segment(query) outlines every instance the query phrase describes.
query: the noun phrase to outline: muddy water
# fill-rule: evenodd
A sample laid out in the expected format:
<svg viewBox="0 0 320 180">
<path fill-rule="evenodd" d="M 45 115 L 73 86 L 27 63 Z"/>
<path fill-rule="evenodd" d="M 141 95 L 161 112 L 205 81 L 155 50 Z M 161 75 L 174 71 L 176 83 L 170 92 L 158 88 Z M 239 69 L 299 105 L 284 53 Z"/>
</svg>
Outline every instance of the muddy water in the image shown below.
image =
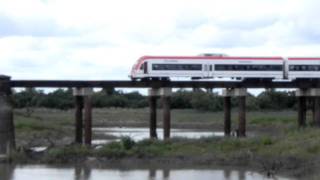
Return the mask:
<svg viewBox="0 0 320 180">
<path fill-rule="evenodd" d="M 132 138 L 133 140 L 138 141 L 144 139 L 149 138 L 149 130 L 148 128 L 144 128 L 114 127 L 104 127 L 100 128 L 93 128 L 94 133 L 99 135 L 103 134 L 109 137 L 115 137 L 111 139 L 94 139 L 93 142 L 95 144 L 107 143 L 113 140 L 118 140 L 122 137 L 124 136 L 128 136 Z M 171 137 L 195 138 L 197 138 L 215 136 L 223 136 L 223 132 L 216 132 L 199 130 L 191 129 L 171 129 Z M 159 139 L 163 139 L 163 132 L 162 128 L 157 130 L 157 135 Z"/>
<path fill-rule="evenodd" d="M 157 169 L 93 169 L 82 167 L 57 167 L 42 165 L 30 165 L 20 166 L 0 165 L 0 179 L 3 180 L 106 180 L 104 179 L 113 180 L 266 180 L 270 179 L 289 180 L 289 178 L 281 177 L 268 178 L 262 174 L 256 172 L 227 169 Z"/>
</svg>

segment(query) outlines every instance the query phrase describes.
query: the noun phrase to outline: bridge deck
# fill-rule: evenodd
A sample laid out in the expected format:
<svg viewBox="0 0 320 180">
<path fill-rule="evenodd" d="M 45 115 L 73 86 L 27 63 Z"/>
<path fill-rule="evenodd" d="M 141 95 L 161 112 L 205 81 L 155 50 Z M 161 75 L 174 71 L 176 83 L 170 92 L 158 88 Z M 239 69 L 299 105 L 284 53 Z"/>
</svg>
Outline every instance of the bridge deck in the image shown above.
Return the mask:
<svg viewBox="0 0 320 180">
<path fill-rule="evenodd" d="M 240 81 L 141 81 L 119 80 L 89 80 L 85 81 L 81 80 L 11 80 L 10 83 L 11 87 L 44 87 L 48 88 L 61 87 L 106 87 L 131 88 L 158 88 L 162 87 L 183 88 L 246 88 L 320 88 L 320 80 L 314 80 L 292 81 L 264 81 L 260 80 Z"/>
</svg>

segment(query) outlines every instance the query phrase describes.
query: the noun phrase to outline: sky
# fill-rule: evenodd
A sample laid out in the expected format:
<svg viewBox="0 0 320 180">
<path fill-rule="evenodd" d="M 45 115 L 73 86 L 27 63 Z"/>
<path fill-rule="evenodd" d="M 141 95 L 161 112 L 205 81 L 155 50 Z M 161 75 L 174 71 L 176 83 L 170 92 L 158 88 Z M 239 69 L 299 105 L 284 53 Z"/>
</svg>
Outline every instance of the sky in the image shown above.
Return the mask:
<svg viewBox="0 0 320 180">
<path fill-rule="evenodd" d="M 320 1 L 314 0 L 175 0 L 113 0 L 27 0 L 0 0 L 0 74 L 10 75 L 14 79 L 67 79 L 96 80 L 127 79 L 132 66 L 138 58 L 144 55 L 195 55 L 203 53 L 224 53 L 233 56 L 320 56 L 320 10 Z"/>
</svg>

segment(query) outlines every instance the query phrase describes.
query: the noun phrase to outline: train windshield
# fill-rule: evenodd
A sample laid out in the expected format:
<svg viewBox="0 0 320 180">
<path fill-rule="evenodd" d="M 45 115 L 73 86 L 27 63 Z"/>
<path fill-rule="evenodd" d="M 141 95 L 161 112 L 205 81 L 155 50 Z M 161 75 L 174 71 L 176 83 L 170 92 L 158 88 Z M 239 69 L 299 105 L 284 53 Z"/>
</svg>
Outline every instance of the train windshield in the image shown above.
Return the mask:
<svg viewBox="0 0 320 180">
<path fill-rule="evenodd" d="M 135 71 L 135 69 L 137 65 L 137 63 L 133 65 L 131 71 L 131 75 L 133 75 Z"/>
</svg>

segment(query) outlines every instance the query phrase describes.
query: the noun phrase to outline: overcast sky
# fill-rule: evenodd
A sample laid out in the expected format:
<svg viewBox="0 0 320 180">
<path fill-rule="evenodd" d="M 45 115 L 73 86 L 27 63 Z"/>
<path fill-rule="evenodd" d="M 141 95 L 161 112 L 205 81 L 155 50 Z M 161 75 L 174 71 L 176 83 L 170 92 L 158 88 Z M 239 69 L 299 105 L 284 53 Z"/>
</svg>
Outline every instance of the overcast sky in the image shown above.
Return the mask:
<svg viewBox="0 0 320 180">
<path fill-rule="evenodd" d="M 288 56 L 320 56 L 320 10 L 320 1 L 314 0 L 192 0 L 117 0 L 113 1 L 101 0 L 82 1 L 78 0 L 0 0 L 0 74 L 10 75 L 14 79 L 95 79 L 99 80 L 116 79 L 127 79 L 131 67 L 140 56 L 147 55 L 196 55 L 200 53 L 225 53 L 229 55 Z"/>
</svg>

